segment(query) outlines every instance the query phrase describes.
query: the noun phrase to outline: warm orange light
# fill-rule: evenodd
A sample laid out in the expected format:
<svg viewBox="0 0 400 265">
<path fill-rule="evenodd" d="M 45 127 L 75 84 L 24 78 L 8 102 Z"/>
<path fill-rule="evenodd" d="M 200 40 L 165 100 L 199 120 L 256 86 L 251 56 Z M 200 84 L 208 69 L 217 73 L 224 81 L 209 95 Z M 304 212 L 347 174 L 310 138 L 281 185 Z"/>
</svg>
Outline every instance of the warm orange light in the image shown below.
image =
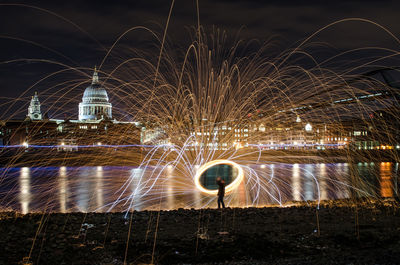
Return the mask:
<svg viewBox="0 0 400 265">
<path fill-rule="evenodd" d="M 197 171 L 194 179 L 196 187 L 202 192 L 205 193 L 212 195 L 217 195 L 218 191 L 219 190 L 213 190 L 207 189 L 202 186 L 200 182 L 200 178 L 203 173 L 209 168 L 216 165 L 222 164 L 226 164 L 231 166 L 237 169 L 238 170 L 238 174 L 234 181 L 228 185 L 226 186 L 225 191 L 227 194 L 231 192 L 237 188 L 244 178 L 244 172 L 241 166 L 234 162 L 229 160 L 213 160 L 201 166 Z"/>
</svg>

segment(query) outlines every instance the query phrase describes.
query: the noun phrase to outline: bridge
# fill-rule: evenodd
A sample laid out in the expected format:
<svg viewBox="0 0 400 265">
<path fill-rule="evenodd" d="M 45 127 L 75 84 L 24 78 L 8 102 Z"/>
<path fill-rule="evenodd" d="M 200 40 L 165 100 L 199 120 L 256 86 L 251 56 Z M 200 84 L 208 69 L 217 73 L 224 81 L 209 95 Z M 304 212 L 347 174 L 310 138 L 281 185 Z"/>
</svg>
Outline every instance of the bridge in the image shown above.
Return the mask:
<svg viewBox="0 0 400 265">
<path fill-rule="evenodd" d="M 309 111 L 318 109 L 334 107 L 336 105 L 348 105 L 362 102 L 389 99 L 393 100 L 396 104 L 400 99 L 400 67 L 393 67 L 389 68 L 383 68 L 367 72 L 340 85 L 333 86 L 329 91 L 321 91 L 313 94 L 304 100 L 315 98 L 313 97 L 318 97 L 322 98 L 327 92 L 331 93 L 334 92 L 343 92 L 343 86 L 351 86 L 361 84 L 365 85 L 366 82 L 376 85 L 376 87 L 366 89 L 358 91 L 358 93 L 351 97 L 345 96 L 340 98 L 311 103 L 309 104 L 300 104 L 288 109 L 282 109 L 277 111 L 277 113 L 288 113 L 303 114 Z M 398 78 L 394 75 L 398 74 Z"/>
</svg>

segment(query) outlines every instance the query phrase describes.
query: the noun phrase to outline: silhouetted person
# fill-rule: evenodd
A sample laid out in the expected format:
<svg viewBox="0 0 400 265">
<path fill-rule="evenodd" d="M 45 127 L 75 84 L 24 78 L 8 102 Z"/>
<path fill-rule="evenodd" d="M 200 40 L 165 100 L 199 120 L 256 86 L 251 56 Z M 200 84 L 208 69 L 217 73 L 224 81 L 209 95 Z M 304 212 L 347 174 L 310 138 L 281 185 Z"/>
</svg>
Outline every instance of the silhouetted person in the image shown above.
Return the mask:
<svg viewBox="0 0 400 265">
<path fill-rule="evenodd" d="M 223 201 L 225 193 L 225 181 L 220 178 L 222 177 L 217 177 L 216 181 L 218 186 L 218 208 L 219 210 L 222 203 L 222 208 L 225 208 L 224 201 Z"/>
</svg>

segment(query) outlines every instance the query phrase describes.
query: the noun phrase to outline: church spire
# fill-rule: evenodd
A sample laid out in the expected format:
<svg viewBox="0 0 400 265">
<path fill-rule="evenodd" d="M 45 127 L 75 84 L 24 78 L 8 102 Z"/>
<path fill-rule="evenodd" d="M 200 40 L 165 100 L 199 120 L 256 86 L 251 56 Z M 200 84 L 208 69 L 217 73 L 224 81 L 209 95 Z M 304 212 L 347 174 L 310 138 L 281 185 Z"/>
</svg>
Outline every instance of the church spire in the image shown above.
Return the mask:
<svg viewBox="0 0 400 265">
<path fill-rule="evenodd" d="M 98 84 L 99 82 L 98 74 L 97 70 L 97 66 L 95 66 L 93 75 L 92 80 L 92 85 L 94 84 Z"/>
<path fill-rule="evenodd" d="M 41 105 L 39 101 L 37 92 L 35 92 L 34 97 L 33 95 L 30 104 L 28 108 L 28 114 L 27 116 L 32 120 L 42 120 L 42 116 L 40 108 L 41 108 Z"/>
</svg>

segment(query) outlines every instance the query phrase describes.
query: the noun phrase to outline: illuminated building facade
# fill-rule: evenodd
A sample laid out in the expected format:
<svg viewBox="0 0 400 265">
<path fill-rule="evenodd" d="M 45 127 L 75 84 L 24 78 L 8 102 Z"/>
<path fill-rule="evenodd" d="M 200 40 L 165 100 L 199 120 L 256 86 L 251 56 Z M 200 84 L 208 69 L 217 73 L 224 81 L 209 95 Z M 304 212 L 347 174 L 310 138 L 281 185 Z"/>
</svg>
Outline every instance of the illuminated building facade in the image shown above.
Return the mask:
<svg viewBox="0 0 400 265">
<path fill-rule="evenodd" d="M 37 92 L 32 98 L 28 110 L 28 114 L 25 119 L 17 120 L 7 120 L 1 121 L 0 132 L 0 141 L 2 145 L 45 146 L 57 146 L 58 151 L 77 151 L 79 145 L 115 145 L 140 144 L 140 125 L 136 122 L 132 122 L 118 121 L 112 118 L 112 106 L 109 100 L 106 89 L 100 85 L 98 74 L 95 69 L 92 79 L 91 85 L 85 89 L 83 96 L 82 101 L 79 105 L 79 115 L 77 120 L 71 120 L 51 119 L 42 116 L 39 98 Z"/>
<path fill-rule="evenodd" d="M 206 148 L 214 150 L 227 150 L 233 148 L 239 149 L 249 147 L 253 147 L 272 150 L 297 150 L 311 149 L 315 150 L 342 149 L 372 150 L 377 149 L 400 149 L 400 125 L 394 117 L 390 119 L 387 112 L 380 111 L 373 115 L 380 117 L 370 120 L 355 119 L 341 122 L 308 122 L 297 119 L 292 121 L 269 123 L 246 121 L 236 124 L 233 122 L 224 122 L 199 126 L 193 131 L 190 134 L 195 140 L 190 149 L 201 148 Z M 161 144 L 174 143 L 174 139 L 168 139 L 166 133 L 159 128 L 142 130 L 142 139 L 144 144 Z"/>
<path fill-rule="evenodd" d="M 105 88 L 100 84 L 97 70 L 95 70 L 93 74 L 92 81 L 91 85 L 85 89 L 81 103 L 79 103 L 79 121 L 94 121 L 102 119 L 112 119 L 112 106 L 109 100 L 107 92 Z"/>
<path fill-rule="evenodd" d="M 28 112 L 27 117 L 32 120 L 42 120 L 41 106 L 38 97 L 37 93 L 36 91 L 34 97 L 33 95 L 30 104 L 28 108 Z"/>
</svg>

